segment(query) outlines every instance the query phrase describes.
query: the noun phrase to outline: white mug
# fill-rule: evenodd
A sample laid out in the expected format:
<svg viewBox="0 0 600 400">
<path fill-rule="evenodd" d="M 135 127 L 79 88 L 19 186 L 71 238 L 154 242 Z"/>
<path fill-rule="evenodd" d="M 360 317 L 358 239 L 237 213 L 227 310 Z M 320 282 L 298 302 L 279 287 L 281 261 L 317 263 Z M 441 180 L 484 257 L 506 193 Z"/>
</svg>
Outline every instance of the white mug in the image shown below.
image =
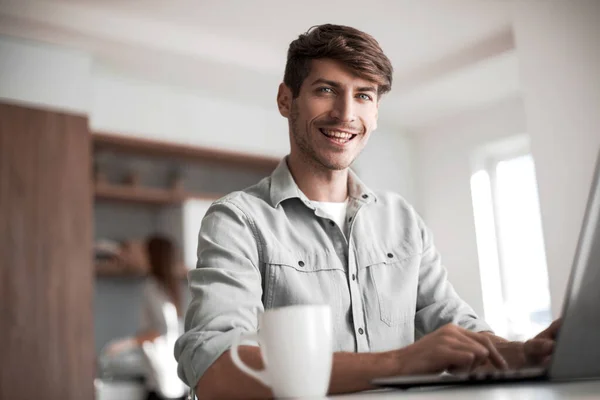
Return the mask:
<svg viewBox="0 0 600 400">
<path fill-rule="evenodd" d="M 297 305 L 268 310 L 259 315 L 259 333 L 238 335 L 234 340 L 230 352 L 234 364 L 242 371 L 271 388 L 275 397 L 322 397 L 326 395 L 330 379 L 333 353 L 331 312 L 328 305 Z M 244 341 L 253 341 L 259 344 L 265 368 L 261 370 L 256 370 L 247 366 L 239 357 L 238 347 Z"/>
</svg>

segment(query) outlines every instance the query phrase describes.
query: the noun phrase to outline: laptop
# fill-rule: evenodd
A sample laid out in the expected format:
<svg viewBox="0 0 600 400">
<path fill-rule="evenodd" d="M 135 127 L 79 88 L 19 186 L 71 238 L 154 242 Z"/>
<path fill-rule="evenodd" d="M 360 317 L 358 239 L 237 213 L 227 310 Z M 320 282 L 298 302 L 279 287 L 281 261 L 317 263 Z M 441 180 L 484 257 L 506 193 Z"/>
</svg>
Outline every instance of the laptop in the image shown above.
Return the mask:
<svg viewBox="0 0 600 400">
<path fill-rule="evenodd" d="M 557 381 L 600 378 L 600 346 L 598 341 L 600 329 L 600 151 L 596 161 L 596 166 L 585 214 L 572 267 L 562 312 L 563 320 L 560 328 L 551 362 L 547 368 L 532 368 L 510 371 L 497 371 L 489 373 L 471 373 L 423 375 L 416 375 L 376 378 L 371 381 L 372 385 L 405 389 L 413 387 L 482 384 L 548 380 Z"/>
</svg>

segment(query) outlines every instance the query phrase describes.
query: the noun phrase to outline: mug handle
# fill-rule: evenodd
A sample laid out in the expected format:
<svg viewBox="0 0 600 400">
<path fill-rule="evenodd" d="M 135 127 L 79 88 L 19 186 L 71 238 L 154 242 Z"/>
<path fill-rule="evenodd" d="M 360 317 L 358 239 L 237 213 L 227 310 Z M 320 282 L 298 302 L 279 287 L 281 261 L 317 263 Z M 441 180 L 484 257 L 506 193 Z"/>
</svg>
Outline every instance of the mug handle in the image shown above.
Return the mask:
<svg viewBox="0 0 600 400">
<path fill-rule="evenodd" d="M 244 340 L 253 341 L 260 343 L 258 336 L 255 332 L 251 334 L 239 334 L 234 337 L 230 351 L 231 357 L 234 364 L 243 372 L 257 380 L 267 387 L 270 387 L 270 385 L 267 378 L 266 369 L 260 370 L 253 369 L 248 366 L 240 359 L 238 351 L 238 347 Z"/>
</svg>

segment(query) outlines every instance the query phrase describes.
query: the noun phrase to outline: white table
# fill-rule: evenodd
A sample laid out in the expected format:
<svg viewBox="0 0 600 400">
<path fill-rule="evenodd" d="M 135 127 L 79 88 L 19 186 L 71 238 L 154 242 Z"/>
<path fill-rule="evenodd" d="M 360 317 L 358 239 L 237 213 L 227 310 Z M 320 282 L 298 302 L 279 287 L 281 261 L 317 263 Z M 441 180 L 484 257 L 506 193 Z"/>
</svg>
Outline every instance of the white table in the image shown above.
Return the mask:
<svg viewBox="0 0 600 400">
<path fill-rule="evenodd" d="M 435 387 L 405 390 L 384 390 L 364 392 L 346 395 L 331 396 L 330 399 L 339 400 L 375 399 L 380 400 L 394 399 L 421 400 L 545 400 L 579 399 L 583 400 L 600 399 L 600 380 L 587 381 L 560 383 L 552 383 L 548 382 L 474 386 L 465 386 Z"/>
</svg>

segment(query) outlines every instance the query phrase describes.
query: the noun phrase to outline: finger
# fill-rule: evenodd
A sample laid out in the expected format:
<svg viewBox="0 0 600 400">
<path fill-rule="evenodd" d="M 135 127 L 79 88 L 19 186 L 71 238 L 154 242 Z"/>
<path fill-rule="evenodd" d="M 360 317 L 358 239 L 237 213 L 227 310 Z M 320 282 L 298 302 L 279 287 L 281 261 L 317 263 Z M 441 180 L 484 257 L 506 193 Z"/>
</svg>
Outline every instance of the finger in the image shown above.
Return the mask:
<svg viewBox="0 0 600 400">
<path fill-rule="evenodd" d="M 524 351 L 527 358 L 531 360 L 538 361 L 546 357 L 551 355 L 554 349 L 555 343 L 552 339 L 542 339 L 536 338 L 538 339 L 532 339 L 524 343 Z"/>
<path fill-rule="evenodd" d="M 485 364 L 489 359 L 489 351 L 481 344 L 466 337 L 461 335 L 451 337 L 447 338 L 445 343 L 448 349 L 453 351 L 457 351 L 465 353 L 471 353 L 473 356 L 473 360 L 469 368 L 471 370 Z"/>
<path fill-rule="evenodd" d="M 552 360 L 552 355 L 548 355 L 550 356 L 546 356 L 541 362 L 541 366 L 545 368 L 549 367 Z"/>
<path fill-rule="evenodd" d="M 508 369 L 508 365 L 506 361 L 502 356 L 496 347 L 489 338 L 479 333 L 472 332 L 464 329 L 464 334 L 471 339 L 478 342 L 486 348 L 489 352 L 489 358 L 493 365 L 497 368 L 504 370 Z"/>
<path fill-rule="evenodd" d="M 441 372 L 455 368 L 468 369 L 475 357 L 472 353 L 466 352 L 458 351 L 449 346 L 440 343 L 437 345 L 433 344 L 433 351 L 424 357 L 420 356 L 416 359 L 420 359 L 425 364 L 422 368 L 418 369 L 420 373 L 436 373 Z M 410 354 L 405 358 L 409 359 L 419 355 L 418 351 L 417 353 Z M 403 350 L 404 351 L 411 349 L 411 345 Z"/>
<path fill-rule="evenodd" d="M 543 331 L 539 333 L 539 334 L 534 337 L 537 339 L 551 339 L 555 340 L 559 329 L 562 324 L 562 318 L 559 318 L 551 323 L 551 325 Z"/>
<path fill-rule="evenodd" d="M 446 369 L 451 373 L 467 372 L 471 370 L 476 358 L 473 352 L 454 349 L 447 349 L 444 353 Z"/>
<path fill-rule="evenodd" d="M 497 369 L 489 360 L 484 364 L 479 366 L 471 370 L 471 373 L 478 374 L 482 374 L 489 373 L 497 371 Z"/>
</svg>

